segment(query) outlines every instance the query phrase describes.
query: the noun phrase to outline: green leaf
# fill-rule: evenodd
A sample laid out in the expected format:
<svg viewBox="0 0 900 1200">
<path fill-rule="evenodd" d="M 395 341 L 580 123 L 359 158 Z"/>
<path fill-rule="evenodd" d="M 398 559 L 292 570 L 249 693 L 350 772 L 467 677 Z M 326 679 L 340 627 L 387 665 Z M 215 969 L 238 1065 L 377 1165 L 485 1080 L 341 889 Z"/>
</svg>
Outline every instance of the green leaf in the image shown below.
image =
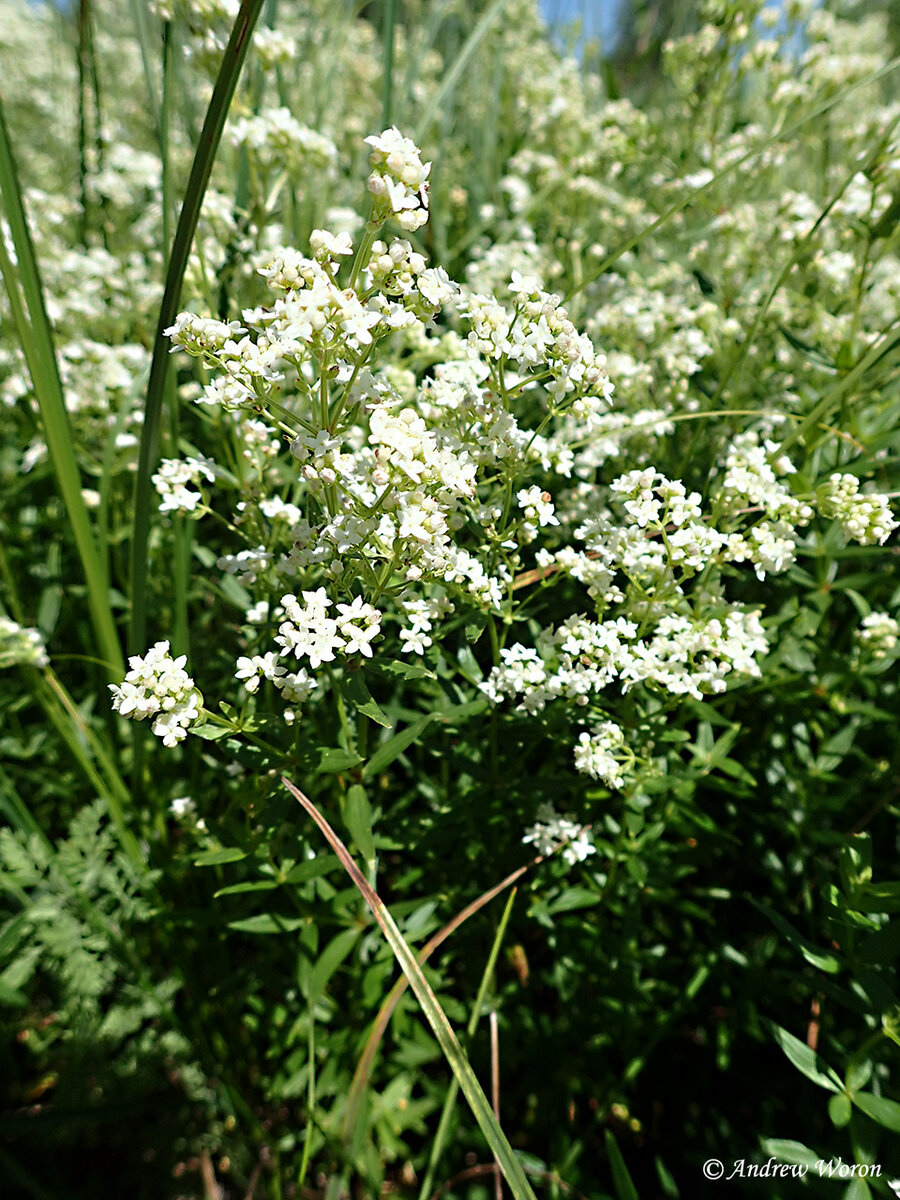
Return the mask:
<svg viewBox="0 0 900 1200">
<path fill-rule="evenodd" d="M 767 904 L 751 898 L 751 903 L 766 916 L 792 946 L 800 952 L 808 963 L 829 974 L 839 974 L 842 968 L 841 960 L 832 953 L 816 950 L 795 930 L 793 926 Z"/>
<path fill-rule="evenodd" d="M 286 877 L 285 882 L 291 884 L 302 883 L 329 873 L 340 864 L 335 854 L 322 854 L 311 860 L 300 864 L 292 868 Z"/>
<path fill-rule="evenodd" d="M 347 676 L 342 685 L 342 693 L 347 701 L 353 705 L 360 713 L 386 728 L 392 728 L 394 723 L 383 711 L 374 700 L 366 684 L 361 672 L 356 672 Z"/>
<path fill-rule="evenodd" d="M 343 814 L 344 822 L 361 854 L 368 863 L 374 862 L 376 854 L 372 830 L 373 819 L 371 806 L 364 788 L 360 785 L 354 785 L 348 789 L 344 805 Z"/>
<path fill-rule="evenodd" d="M 382 673 L 386 673 L 407 680 L 436 679 L 434 672 L 419 664 L 406 662 L 401 660 L 379 660 L 373 668 Z"/>
<path fill-rule="evenodd" d="M 232 930 L 245 933 L 269 935 L 295 931 L 306 923 L 306 919 L 301 917 L 283 917 L 278 914 L 258 914 L 250 918 L 229 922 L 227 927 Z"/>
<path fill-rule="evenodd" d="M 192 736 L 197 736 L 204 740 L 215 741 L 230 735 L 233 731 L 229 727 L 208 722 L 205 722 L 191 727 L 191 732 Z"/>
<path fill-rule="evenodd" d="M 847 899 L 849 907 L 859 912 L 900 912 L 900 882 L 886 882 L 884 883 L 869 883 L 861 885 L 853 889 Z"/>
<path fill-rule="evenodd" d="M 852 1098 L 855 1105 L 863 1112 L 878 1124 L 894 1132 L 900 1132 L 900 1103 L 871 1093 L 857 1093 Z"/>
<path fill-rule="evenodd" d="M 194 866 L 204 867 L 221 865 L 240 861 L 248 856 L 245 851 L 235 847 L 226 847 L 202 852 L 194 859 Z"/>
<path fill-rule="evenodd" d="M 411 745 L 416 742 L 423 732 L 436 718 L 436 714 L 427 714 L 390 738 L 371 756 L 363 771 L 363 778 L 369 778 L 381 772 L 406 750 Z"/>
<path fill-rule="evenodd" d="M 831 1097 L 828 1103 L 828 1113 L 833 1124 L 838 1128 L 842 1128 L 848 1124 L 852 1115 L 852 1104 L 850 1098 L 844 1093 L 839 1093 Z"/>
<path fill-rule="evenodd" d="M 761 1139 L 760 1145 L 763 1152 L 767 1157 L 772 1157 L 781 1162 L 815 1168 L 821 1160 L 821 1156 L 801 1143 L 792 1140 L 776 1139 Z"/>
<path fill-rule="evenodd" d="M 320 761 L 318 768 L 318 773 L 340 773 L 360 764 L 364 760 L 357 753 L 339 748 L 332 749 L 322 749 Z"/>
<path fill-rule="evenodd" d="M 639 1200 L 638 1193 L 629 1174 L 622 1155 L 615 1138 L 611 1130 L 607 1129 L 604 1132 L 607 1153 L 609 1160 L 615 1190 L 618 1200 Z"/>
<path fill-rule="evenodd" d="M 831 1091 L 838 1092 L 843 1090 L 839 1077 L 819 1056 L 813 1049 L 785 1030 L 768 1021 L 764 1022 L 783 1051 L 796 1068 L 818 1086 Z"/>
<path fill-rule="evenodd" d="M 858 1176 L 853 1178 L 849 1185 L 843 1194 L 843 1200 L 872 1200 L 872 1193 L 866 1181 L 863 1177 Z"/>
<path fill-rule="evenodd" d="M 561 896 L 547 904 L 547 911 L 551 914 L 555 914 L 595 906 L 600 903 L 602 898 L 596 891 L 583 887 L 572 887 L 563 892 Z"/>
<path fill-rule="evenodd" d="M 331 940 L 316 962 L 309 981 L 309 1001 L 314 1002 L 324 992 L 330 978 L 352 950 L 362 933 L 362 927 L 353 927 L 341 931 Z"/>
<path fill-rule="evenodd" d="M 848 1092 L 853 1093 L 858 1091 L 865 1087 L 872 1075 L 873 1065 L 872 1059 L 867 1057 L 853 1062 L 848 1066 L 845 1076 L 846 1085 Z"/>
<path fill-rule="evenodd" d="M 257 880 L 228 886 L 219 890 L 214 893 L 214 899 L 230 895 L 268 891 L 276 889 L 279 886 L 277 882 L 269 880 Z"/>
</svg>

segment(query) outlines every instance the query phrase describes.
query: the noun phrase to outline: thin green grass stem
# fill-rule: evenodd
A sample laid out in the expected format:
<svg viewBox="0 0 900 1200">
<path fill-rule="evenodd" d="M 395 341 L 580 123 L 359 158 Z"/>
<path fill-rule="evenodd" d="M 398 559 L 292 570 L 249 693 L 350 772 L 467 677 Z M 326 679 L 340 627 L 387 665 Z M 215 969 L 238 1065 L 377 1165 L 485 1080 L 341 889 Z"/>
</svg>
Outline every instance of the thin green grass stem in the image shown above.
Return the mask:
<svg viewBox="0 0 900 1200">
<path fill-rule="evenodd" d="M 385 0 L 383 12 L 383 83 L 382 106 L 382 128 L 387 129 L 392 123 L 393 94 L 394 84 L 394 53 L 396 10 L 396 0 Z"/>
<path fill-rule="evenodd" d="M 155 336 L 145 408 L 136 483 L 131 565 L 131 592 L 132 614 L 129 643 L 132 653 L 137 653 L 145 646 L 147 624 L 148 547 L 152 497 L 151 476 L 158 459 L 160 428 L 169 362 L 169 345 L 163 331 L 175 321 L 192 243 L 215 157 L 236 85 L 251 42 L 251 34 L 264 0 L 243 0 L 226 49 L 198 143 L 169 259 L 164 293 Z"/>
<path fill-rule="evenodd" d="M 501 15 L 509 0 L 493 0 L 492 4 L 487 8 L 459 52 L 456 59 L 432 97 L 416 129 L 415 138 L 417 144 L 421 144 L 437 115 L 447 112 L 448 102 L 472 58 L 492 27 Z"/>
<path fill-rule="evenodd" d="M 425 1175 L 419 1194 L 419 1200 L 425 1200 L 432 1195 L 436 1170 L 442 1154 L 457 1100 L 459 1089 L 458 1081 L 453 1078 L 446 1093 L 439 1123 L 431 1149 Z M 517 889 L 512 888 L 496 932 L 466 1029 L 467 1039 L 471 1039 L 475 1034 L 481 1015 L 485 997 L 495 969 L 497 959 L 511 914 Z"/>
<path fill-rule="evenodd" d="M 515 1200 L 536 1200 L 524 1171 L 494 1115 L 489 1102 L 446 1016 L 407 943 L 383 902 L 368 882 L 336 833 L 310 800 L 287 780 L 283 779 L 284 784 L 318 826 L 361 894 L 385 936 L 425 1015 L 442 1051 L 468 1102 L 490 1149 L 496 1158 Z"/>
</svg>

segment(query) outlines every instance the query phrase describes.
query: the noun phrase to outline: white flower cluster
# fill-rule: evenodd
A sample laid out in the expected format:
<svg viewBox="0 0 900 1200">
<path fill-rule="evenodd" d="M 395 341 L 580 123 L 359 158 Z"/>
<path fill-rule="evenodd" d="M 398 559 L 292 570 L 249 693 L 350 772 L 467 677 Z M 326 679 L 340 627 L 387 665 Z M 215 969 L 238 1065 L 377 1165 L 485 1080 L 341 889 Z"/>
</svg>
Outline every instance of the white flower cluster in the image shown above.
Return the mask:
<svg viewBox="0 0 900 1200">
<path fill-rule="evenodd" d="M 373 169 L 367 180 L 368 189 L 373 198 L 373 210 L 370 225 L 376 228 L 392 216 L 405 231 L 412 232 L 424 225 L 428 219 L 428 179 L 431 163 L 422 163 L 419 150 L 411 140 L 403 136 L 396 127 L 391 127 L 380 134 L 367 137 L 364 141 L 371 146 L 370 163 Z"/>
<path fill-rule="evenodd" d="M 222 351 L 234 353 L 238 351 L 238 338 L 247 332 L 238 321 L 225 322 L 210 318 L 204 318 L 188 312 L 183 312 L 177 315 L 175 324 L 165 329 L 163 334 L 174 343 L 173 349 L 180 346 L 193 356 L 200 357 L 207 355 L 213 356 Z"/>
<path fill-rule="evenodd" d="M 187 729 L 200 718 L 203 699 L 193 680 L 185 670 L 186 656 L 171 658 L 169 641 L 162 641 L 155 644 L 144 657 L 133 656 L 128 659 L 130 669 L 121 685 L 108 685 L 113 694 L 113 709 L 122 716 L 136 720 L 153 717 L 152 730 L 170 748 L 185 738 Z"/>
<path fill-rule="evenodd" d="M 561 856 L 566 864 L 572 866 L 583 861 L 596 852 L 596 848 L 591 839 L 589 828 L 585 829 L 557 813 L 550 803 L 540 805 L 537 812 L 537 821 L 527 829 L 522 839 L 523 844 L 532 844 L 540 855 L 547 856 L 562 848 Z"/>
<path fill-rule="evenodd" d="M 49 660 L 42 636 L 36 628 L 24 627 L 7 617 L 0 616 L 0 668 L 19 666 L 43 667 L 48 665 Z"/>
<path fill-rule="evenodd" d="M 428 598 L 412 598 L 400 600 L 400 606 L 409 622 L 409 628 L 401 628 L 399 635 L 402 643 L 402 652 L 423 655 L 426 649 L 432 645 L 432 639 L 429 635 L 438 620 L 454 611 L 454 606 L 443 594 Z"/>
<path fill-rule="evenodd" d="M 302 605 L 295 595 L 289 594 L 282 597 L 281 602 L 286 618 L 280 625 L 276 641 L 282 648 L 282 656 L 307 657 L 313 671 L 324 662 L 334 661 L 337 651 L 348 657 L 357 654 L 372 658 L 371 642 L 380 632 L 382 614 L 358 596 L 349 604 L 340 603 L 336 605 L 336 616 L 331 616 L 328 611 L 333 605 L 323 587 L 313 591 L 304 591 Z"/>
<path fill-rule="evenodd" d="M 883 612 L 873 612 L 864 618 L 859 629 L 857 630 L 855 639 L 860 649 L 873 659 L 885 658 L 896 648 L 900 634 L 900 622 Z"/>
<path fill-rule="evenodd" d="M 845 473 L 834 473 L 817 490 L 818 507 L 824 516 L 836 518 L 848 536 L 865 545 L 884 543 L 898 524 L 891 514 L 890 503 L 886 496 L 875 493 L 859 493 L 859 479 L 853 475 Z"/>
<path fill-rule="evenodd" d="M 286 107 L 267 110 L 255 116 L 239 119 L 231 125 L 230 136 L 233 145 L 245 145 L 255 152 L 263 162 L 277 164 L 280 168 L 285 165 L 320 171 L 330 169 L 337 161 L 337 149 L 330 139 L 297 121 Z"/>
<path fill-rule="evenodd" d="M 428 267 L 426 258 L 414 250 L 408 241 L 396 238 L 389 244 L 379 240 L 373 243 L 367 273 L 373 287 L 385 296 L 402 297 L 402 307 L 373 298 L 371 302 L 379 309 L 388 325 L 395 328 L 408 326 L 410 322 L 404 314 L 411 314 L 421 320 L 431 320 L 442 307 L 456 296 L 458 289 L 442 267 Z"/>
<path fill-rule="evenodd" d="M 280 662 L 276 652 L 268 652 L 264 655 L 244 656 L 239 657 L 236 665 L 235 678 L 241 682 L 248 694 L 256 694 L 263 679 L 269 680 L 290 703 L 298 704 L 306 701 L 315 689 L 316 683 L 314 678 L 303 668 L 296 672 L 289 672 Z"/>
<path fill-rule="evenodd" d="M 480 686 L 495 704 L 505 697 L 522 697 L 518 710 L 535 714 L 549 702 L 560 698 L 584 706 L 616 680 L 622 693 L 641 683 L 674 695 L 689 695 L 699 700 L 704 694 L 724 692 L 730 677 L 758 677 L 761 672 L 756 658 L 768 651 L 768 643 L 757 613 L 733 607 L 720 616 L 664 615 L 657 622 L 651 636 L 639 637 L 636 624 L 623 618 L 597 622 L 582 616 L 573 617 L 555 630 L 544 631 L 536 650 L 517 644 L 501 650 L 501 662 Z"/>
<path fill-rule="evenodd" d="M 580 772 L 605 783 L 611 788 L 620 788 L 624 780 L 623 765 L 616 753 L 621 751 L 624 741 L 624 731 L 613 722 L 606 721 L 598 724 L 589 732 L 585 730 L 580 733 L 578 742 L 573 750 L 576 769 Z"/>
<path fill-rule="evenodd" d="M 158 472 L 152 476 L 152 481 L 157 492 L 161 498 L 160 512 L 193 513 L 202 499 L 201 493 L 192 489 L 189 485 L 199 485 L 202 479 L 211 482 L 215 477 L 215 464 L 210 460 L 202 456 L 183 460 L 163 459 Z"/>
<path fill-rule="evenodd" d="M 461 310 L 472 326 L 467 341 L 472 353 L 496 360 L 503 358 L 530 370 L 545 364 L 552 377 L 547 389 L 554 395 L 561 396 L 576 389 L 585 394 L 598 394 L 608 399 L 613 392 L 606 370 L 606 357 L 597 354 L 587 335 L 579 333 L 557 296 L 542 290 L 539 280 L 514 273 L 509 290 L 515 297 L 515 307 L 510 310 L 492 296 L 473 294 L 468 297 Z"/>
<path fill-rule="evenodd" d="M 779 452 L 778 444 L 770 439 L 761 439 L 757 430 L 749 430 L 735 437 L 728 447 L 725 458 L 725 469 L 722 484 L 722 502 L 728 511 L 734 512 L 743 508 L 761 508 L 769 519 L 797 527 L 807 525 L 814 516 L 814 509 L 808 504 L 795 498 L 779 477 L 795 474 L 795 467 L 787 455 Z"/>
</svg>

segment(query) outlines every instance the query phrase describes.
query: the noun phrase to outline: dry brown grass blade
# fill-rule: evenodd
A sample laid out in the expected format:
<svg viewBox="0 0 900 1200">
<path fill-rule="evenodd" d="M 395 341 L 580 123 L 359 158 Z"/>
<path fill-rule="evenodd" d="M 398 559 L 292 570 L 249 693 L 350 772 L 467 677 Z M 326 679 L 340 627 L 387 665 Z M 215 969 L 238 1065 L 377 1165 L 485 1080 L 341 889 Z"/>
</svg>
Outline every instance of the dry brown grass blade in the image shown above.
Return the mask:
<svg viewBox="0 0 900 1200">
<path fill-rule="evenodd" d="M 433 990 L 386 906 L 359 868 L 340 838 L 311 800 L 283 776 L 284 785 L 319 828 L 368 906 L 389 944 L 418 1001 L 424 1015 L 491 1151 L 497 1159 L 515 1200 L 536 1200 L 521 1163 L 496 1119 L 490 1105 L 465 1053 Z"/>
<path fill-rule="evenodd" d="M 343 1130 L 345 1142 L 351 1138 L 364 1091 L 368 1083 L 377 1051 L 395 1009 L 408 985 L 406 978 L 402 975 L 395 983 L 378 1012 L 356 1068 L 349 1092 Z M 462 910 L 427 942 L 416 957 L 420 966 L 427 962 L 432 953 L 466 921 L 498 895 L 514 884 L 523 874 L 542 861 L 543 856 L 539 856 L 512 872 L 496 885 L 477 898 Z"/>
</svg>

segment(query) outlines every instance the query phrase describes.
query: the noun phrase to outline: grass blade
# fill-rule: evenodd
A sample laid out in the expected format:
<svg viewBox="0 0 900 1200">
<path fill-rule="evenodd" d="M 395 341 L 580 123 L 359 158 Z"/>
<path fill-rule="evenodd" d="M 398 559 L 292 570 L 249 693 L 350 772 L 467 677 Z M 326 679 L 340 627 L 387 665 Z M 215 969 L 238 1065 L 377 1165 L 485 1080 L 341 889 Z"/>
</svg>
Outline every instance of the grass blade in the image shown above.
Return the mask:
<svg viewBox="0 0 900 1200">
<path fill-rule="evenodd" d="M 415 139 L 419 145 L 424 138 L 437 115 L 445 110 L 449 98 L 478 48 L 493 24 L 497 21 L 509 0 L 495 0 L 486 10 L 461 49 L 453 65 L 444 77 L 439 88 L 435 92 L 416 130 Z"/>
<path fill-rule="evenodd" d="M 174 322 L 179 305 L 184 276 L 202 204 L 232 98 L 251 40 L 250 36 L 263 4 L 263 0 L 243 0 L 226 48 L 198 143 L 171 251 L 154 343 L 141 440 L 136 484 L 131 566 L 131 589 L 132 617 L 129 638 L 130 652 L 139 653 L 145 646 L 147 622 L 146 590 L 148 567 L 147 555 L 152 495 L 151 476 L 158 458 L 159 433 L 168 372 L 169 347 L 163 331 Z"/>
<path fill-rule="evenodd" d="M 0 237 L 0 266 L 40 412 L 45 440 L 69 521 L 87 585 L 89 611 L 99 650 L 112 676 L 120 677 L 124 672 L 123 658 L 110 605 L 106 564 L 97 545 L 82 494 L 81 481 L 56 358 L 54 341 L 47 311 L 35 252 L 28 225 L 4 111 L 0 100 L 0 195 L 15 251 L 15 266 Z"/>
<path fill-rule="evenodd" d="M 344 1120 L 343 1135 L 347 1145 L 352 1138 L 354 1126 L 364 1090 L 370 1077 L 378 1047 L 399 1001 L 408 986 L 406 976 L 401 976 L 393 986 L 378 1012 L 357 1065 L 348 1094 L 348 1102 Z M 543 859 L 539 857 L 517 869 L 462 910 L 427 942 L 417 956 L 417 961 L 421 967 L 435 950 L 463 923 Z"/>
<path fill-rule="evenodd" d="M 516 1200 L 536 1200 L 523 1169 L 502 1130 L 458 1040 L 414 956 L 384 904 L 361 872 L 336 833 L 308 798 L 283 777 L 284 784 L 318 826 L 362 895 L 389 943 L 416 997 L 492 1151 Z"/>
<path fill-rule="evenodd" d="M 386 0 L 383 15 L 383 83 L 382 106 L 382 128 L 388 128 L 392 123 L 392 110 L 394 79 L 394 53 L 396 10 L 396 0 Z"/>
<path fill-rule="evenodd" d="M 437 1131 L 432 1145 L 425 1175 L 419 1194 L 419 1200 L 426 1200 L 431 1195 L 434 1184 L 435 1172 L 441 1156 L 458 1094 L 459 1086 L 455 1078 L 451 1083 L 446 1094 Z M 481 979 L 479 988 L 466 1030 L 469 1039 L 474 1035 L 479 1021 L 484 1000 L 496 963 L 516 896 L 515 887 L 510 894 L 499 924 Z"/>
</svg>

